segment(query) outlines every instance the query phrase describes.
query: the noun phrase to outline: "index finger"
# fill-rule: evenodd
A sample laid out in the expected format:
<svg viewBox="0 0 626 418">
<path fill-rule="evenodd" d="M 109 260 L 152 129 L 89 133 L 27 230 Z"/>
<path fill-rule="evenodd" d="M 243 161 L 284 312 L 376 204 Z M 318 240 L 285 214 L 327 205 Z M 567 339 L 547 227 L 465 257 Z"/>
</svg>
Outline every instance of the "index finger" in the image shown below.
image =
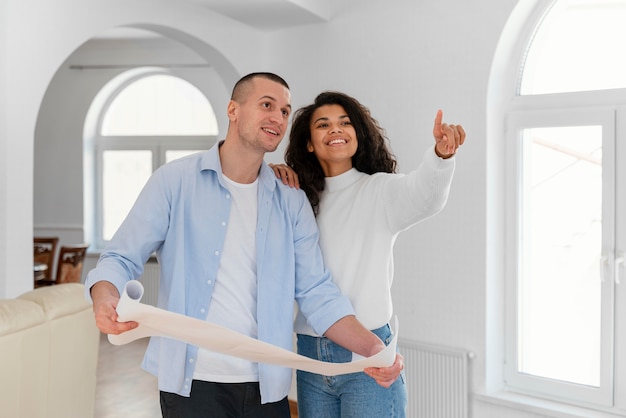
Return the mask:
<svg viewBox="0 0 626 418">
<path fill-rule="evenodd" d="M 442 126 L 443 112 L 440 108 L 437 112 L 434 124 L 433 133 L 436 137 L 440 136 L 442 133 Z"/>
</svg>

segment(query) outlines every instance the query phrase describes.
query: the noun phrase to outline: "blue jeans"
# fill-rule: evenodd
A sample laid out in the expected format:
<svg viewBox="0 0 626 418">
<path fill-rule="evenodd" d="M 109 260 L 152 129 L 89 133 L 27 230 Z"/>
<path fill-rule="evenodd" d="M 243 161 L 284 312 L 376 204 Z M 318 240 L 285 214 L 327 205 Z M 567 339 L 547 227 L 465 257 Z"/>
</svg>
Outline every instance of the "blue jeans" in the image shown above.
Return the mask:
<svg viewBox="0 0 626 418">
<path fill-rule="evenodd" d="M 404 418 L 407 404 L 407 395 L 404 372 L 400 376 L 394 384 L 388 389 L 377 384 L 373 379 L 362 372 L 329 377 L 298 370 L 297 375 L 297 391 L 298 413 L 300 418 L 378 418 L 385 417 Z M 352 358 L 351 352 L 323 337 L 314 337 L 298 334 L 297 345 L 299 354 L 318 360 L 337 363 L 350 362 Z M 377 335 L 388 345 L 392 338 L 391 328 L 387 325 L 372 331 Z"/>
</svg>

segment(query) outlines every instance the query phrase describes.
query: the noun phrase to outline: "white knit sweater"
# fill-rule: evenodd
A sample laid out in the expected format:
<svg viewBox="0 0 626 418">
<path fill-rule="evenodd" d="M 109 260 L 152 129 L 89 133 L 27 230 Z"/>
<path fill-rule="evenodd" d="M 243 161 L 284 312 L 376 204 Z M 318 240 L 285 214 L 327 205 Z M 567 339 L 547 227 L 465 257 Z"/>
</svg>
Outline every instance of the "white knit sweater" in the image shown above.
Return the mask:
<svg viewBox="0 0 626 418">
<path fill-rule="evenodd" d="M 340 289 L 349 297 L 355 309 L 357 318 L 367 329 L 375 329 L 387 324 L 393 312 L 391 289 L 393 278 L 393 246 L 397 236 L 400 232 L 437 213 L 445 207 L 455 167 L 454 157 L 445 160 L 438 157 L 430 147 L 424 155 L 421 165 L 408 175 L 380 173 L 368 175 L 353 169 L 338 176 L 326 178 L 325 189 L 321 196 L 317 220 L 320 232 L 320 243 L 326 265 Z M 317 335 L 307 324 L 304 317 L 298 312 L 295 325 L 296 333 Z"/>
</svg>

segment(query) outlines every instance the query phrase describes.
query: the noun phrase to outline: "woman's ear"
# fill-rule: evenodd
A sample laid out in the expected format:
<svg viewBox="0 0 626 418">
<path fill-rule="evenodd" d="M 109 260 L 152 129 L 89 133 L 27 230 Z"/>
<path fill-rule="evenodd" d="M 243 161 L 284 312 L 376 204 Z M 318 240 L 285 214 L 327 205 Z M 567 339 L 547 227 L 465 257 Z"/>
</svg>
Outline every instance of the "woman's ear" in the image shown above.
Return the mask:
<svg viewBox="0 0 626 418">
<path fill-rule="evenodd" d="M 310 141 L 308 141 L 307 146 L 307 150 L 310 152 L 314 152 L 314 148 Z"/>
</svg>

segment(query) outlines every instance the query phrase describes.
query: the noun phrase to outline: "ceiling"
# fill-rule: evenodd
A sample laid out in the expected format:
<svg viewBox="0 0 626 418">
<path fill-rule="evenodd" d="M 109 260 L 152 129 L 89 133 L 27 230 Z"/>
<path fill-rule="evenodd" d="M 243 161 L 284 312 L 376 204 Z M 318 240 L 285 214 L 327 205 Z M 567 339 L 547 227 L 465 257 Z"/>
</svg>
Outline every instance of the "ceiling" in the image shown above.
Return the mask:
<svg viewBox="0 0 626 418">
<path fill-rule="evenodd" d="M 265 30 L 270 30 L 316 23 L 327 21 L 330 17 L 331 0 L 188 0 L 202 6 L 258 29 Z"/>
<path fill-rule="evenodd" d="M 260 30 L 269 31 L 304 25 L 324 22 L 330 20 L 331 0 L 186 0 L 189 2 L 194 3 L 235 20 Z M 106 31 L 95 38 L 100 39 L 135 39 L 160 37 L 156 33 L 132 28 L 114 28 Z"/>
</svg>

